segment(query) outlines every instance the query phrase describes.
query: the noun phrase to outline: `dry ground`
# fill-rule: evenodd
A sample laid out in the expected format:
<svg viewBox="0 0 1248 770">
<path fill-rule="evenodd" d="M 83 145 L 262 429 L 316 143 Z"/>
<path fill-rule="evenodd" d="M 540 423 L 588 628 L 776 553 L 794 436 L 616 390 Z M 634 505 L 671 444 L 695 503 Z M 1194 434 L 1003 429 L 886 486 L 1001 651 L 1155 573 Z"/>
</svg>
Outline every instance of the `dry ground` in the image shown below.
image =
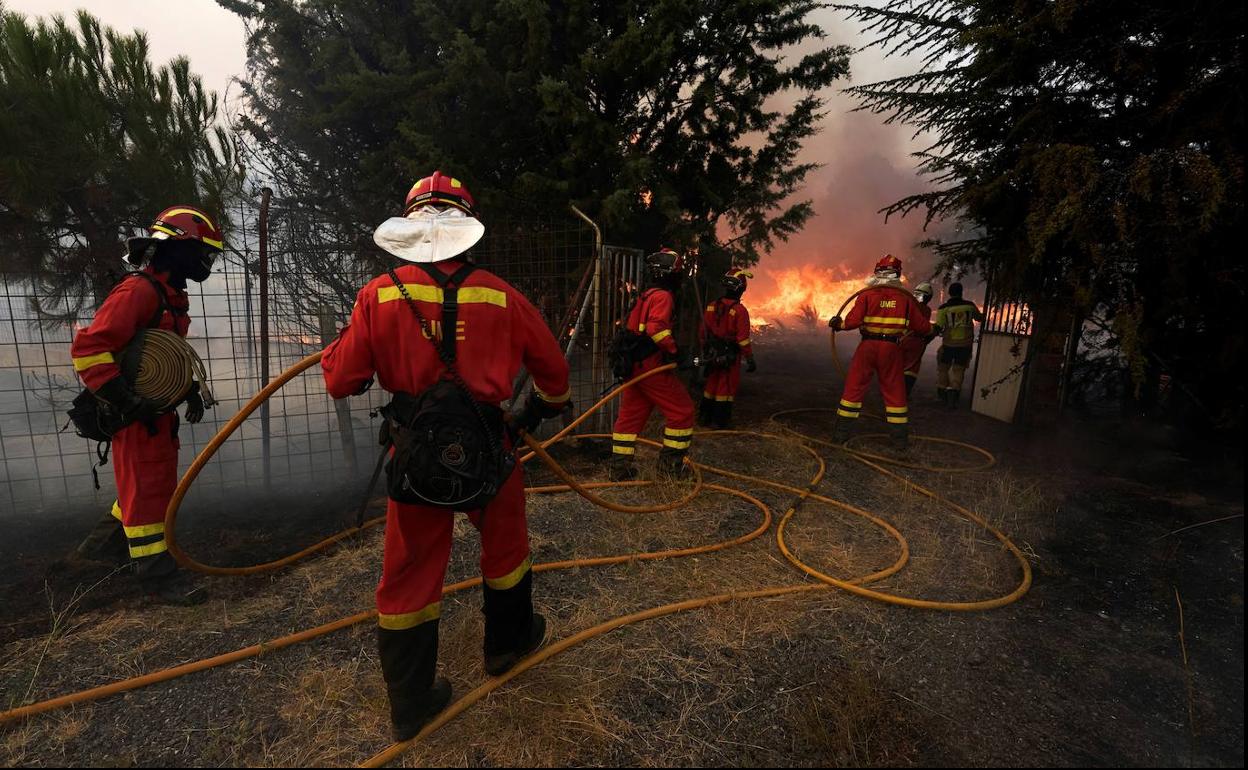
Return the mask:
<svg viewBox="0 0 1248 770">
<path fill-rule="evenodd" d="M 979 475 L 912 473 L 914 479 L 972 508 L 1006 531 L 1032 560 L 1036 584 L 1022 602 L 988 613 L 925 612 L 891 607 L 830 590 L 777 599 L 743 600 L 628 626 L 569 650 L 496 692 L 404 757 L 404 765 L 645 765 L 819 766 L 840 765 L 1243 765 L 1243 518 L 1169 534 L 1183 526 L 1243 512 L 1233 471 L 1209 465 L 1191 466 L 1144 437 L 1081 432 L 1026 438 L 981 418 L 947 416 L 920 392 L 915 412 L 920 431 L 972 440 L 999 454 L 1001 467 Z M 0 761 L 7 765 L 338 765 L 359 762 L 385 746 L 389 727 L 371 628 L 367 623 L 308 643 L 135 692 L 0 728 Z M 41 633 L 12 633 L 0 656 L 0 707 L 50 697 L 242 647 L 370 608 L 381 540 L 377 533 L 273 576 L 211 582 L 212 601 L 194 609 L 146 608 L 127 598 L 125 576 L 48 574 L 48 593 L 5 622 L 16 629 L 42 623 Z M 636 609 L 727 591 L 808 582 L 780 554 L 771 530 L 746 545 L 696 557 L 543 573 L 537 580 L 537 603 L 559 638 Z M 953 601 L 1008 594 L 1019 578 L 1016 564 L 990 536 L 933 503 L 834 453 L 825 453 L 830 470 L 819 492 L 880 514 L 903 532 L 912 550 L 908 568 L 879 586 L 897 594 Z M 667 549 L 730 539 L 756 528 L 761 512 L 744 500 L 709 491 L 688 508 L 669 514 L 629 515 L 602 512 L 569 495 L 531 497 L 530 524 L 537 561 Z M 810 566 L 841 577 L 864 575 L 894 562 L 898 545 L 878 528 L 852 515 L 808 501 L 789 528 L 788 543 Z M 746 381 L 740 421 L 763 431 L 773 410 L 833 402 L 824 344 L 759 344 L 760 376 Z M 705 462 L 802 486 L 813 472 L 811 458 L 785 441 L 704 436 L 695 446 Z M 444 609 L 440 662 L 460 694 L 481 682 L 479 597 L 472 590 L 450 597 Z M 261 538 L 248 529 L 221 528 L 195 548 L 215 560 L 243 562 L 307 539 L 293 508 L 289 524 Z M 472 576 L 477 553 L 471 528 L 460 522 L 449 578 Z M 577 472 L 592 477 L 601 466 L 602 446 L 560 452 Z M 827 433 L 826 419 L 811 415 L 786 423 L 813 434 Z M 792 495 L 751 488 L 778 516 Z M 614 494 L 630 501 L 680 493 L 674 487 Z M 1176 590 L 1185 610 L 1181 643 Z"/>
</svg>

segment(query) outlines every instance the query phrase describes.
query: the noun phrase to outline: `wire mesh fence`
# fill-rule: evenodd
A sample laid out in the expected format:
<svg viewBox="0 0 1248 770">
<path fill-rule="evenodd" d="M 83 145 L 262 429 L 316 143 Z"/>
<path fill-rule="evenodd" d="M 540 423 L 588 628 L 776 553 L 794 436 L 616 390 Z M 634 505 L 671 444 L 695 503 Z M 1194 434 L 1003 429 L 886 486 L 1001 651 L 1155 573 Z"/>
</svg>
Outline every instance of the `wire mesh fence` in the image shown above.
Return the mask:
<svg viewBox="0 0 1248 770">
<path fill-rule="evenodd" d="M 198 424 L 180 426 L 182 469 L 264 384 L 263 342 L 267 336 L 268 372 L 273 376 L 328 344 L 347 320 L 358 289 L 393 261 L 369 243 L 346 243 L 322 231 L 314 219 L 296 209 L 274 205 L 269 217 L 267 265 L 259 259 L 258 210 L 254 204 L 236 210 L 230 250 L 219 260 L 209 281 L 190 286 L 192 323 L 187 339 L 204 360 L 218 405 Z M 49 318 L 47 305 L 58 276 L 0 273 L 0 506 L 12 512 L 110 504 L 115 494 L 109 465 L 99 473 L 99 490 L 91 483 L 97 448 L 64 428 L 68 406 L 81 387 L 72 368 L 69 346 L 75 332 L 92 321 L 89 309 L 68 320 Z M 566 349 L 572 368 L 573 399 L 580 407 L 590 405 L 611 384 L 602 357 L 616 316 L 626 305 L 640 278 L 640 251 L 614 247 L 600 249 L 590 224 L 570 215 L 555 214 L 523 221 L 489 222 L 486 235 L 472 251 L 478 264 L 512 283 L 534 303 Z M 293 379 L 269 401 L 268 415 L 253 414 L 223 446 L 195 483 L 196 500 L 215 497 L 222 501 L 276 485 L 298 488 L 370 472 L 377 452 L 375 409 L 389 397 L 377 387 L 363 396 L 336 401 L 328 396 L 317 368 Z M 267 335 L 261 313 L 260 278 L 268 267 Z M 524 395 L 527 378 L 517 380 L 516 397 Z M 599 419 L 599 429 L 611 419 L 608 412 Z M 98 297 L 84 303 L 87 309 L 98 305 Z"/>
</svg>

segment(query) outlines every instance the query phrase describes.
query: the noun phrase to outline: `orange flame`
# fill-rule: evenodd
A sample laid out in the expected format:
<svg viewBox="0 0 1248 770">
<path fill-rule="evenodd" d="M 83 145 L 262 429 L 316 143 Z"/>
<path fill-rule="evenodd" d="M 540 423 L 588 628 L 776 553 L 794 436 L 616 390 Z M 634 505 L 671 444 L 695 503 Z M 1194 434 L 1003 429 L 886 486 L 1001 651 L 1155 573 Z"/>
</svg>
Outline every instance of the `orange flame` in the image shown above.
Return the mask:
<svg viewBox="0 0 1248 770">
<path fill-rule="evenodd" d="M 849 270 L 843 266 L 825 267 L 809 264 L 798 267 L 764 272 L 775 283 L 776 289 L 761 300 L 749 303 L 752 311 L 752 326 L 767 325 L 764 315 L 779 318 L 789 317 L 827 319 L 837 312 L 849 296 L 866 285 L 866 277 L 852 277 Z"/>
</svg>

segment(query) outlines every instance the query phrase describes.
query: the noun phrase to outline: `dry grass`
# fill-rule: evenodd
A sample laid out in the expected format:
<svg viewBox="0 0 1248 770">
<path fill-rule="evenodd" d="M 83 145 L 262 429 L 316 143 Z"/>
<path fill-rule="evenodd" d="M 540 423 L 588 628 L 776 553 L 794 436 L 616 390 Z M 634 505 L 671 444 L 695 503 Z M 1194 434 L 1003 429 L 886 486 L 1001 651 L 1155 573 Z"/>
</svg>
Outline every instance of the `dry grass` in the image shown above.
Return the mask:
<svg viewBox="0 0 1248 770">
<path fill-rule="evenodd" d="M 587 765 L 906 764 L 916 751 L 910 732 L 896 729 L 906 710 L 887 691 L 874 664 L 855 662 L 869 637 L 887 624 L 888 609 L 828 591 L 776 599 L 733 602 L 620 629 L 571 650 L 495 693 L 403 758 L 406 765 Z M 0 740 L 0 760 L 6 764 L 122 762 L 136 750 L 145 762 L 275 765 L 340 765 L 358 761 L 386 745 L 389 724 L 372 631 L 366 624 L 332 637 L 78 710 L 9 727 Z M 0 678 L 7 691 L 43 643 L 59 672 L 33 689 L 41 698 L 249 644 L 368 608 L 379 567 L 382 535 L 376 531 L 317 559 L 191 610 L 149 609 L 94 614 L 72 633 L 10 645 Z M 535 599 L 558 637 L 658 604 L 728 591 L 807 582 L 777 553 L 772 532 L 740 548 L 680 559 L 541 574 Z M 949 598 L 1010 590 L 1010 562 L 998 545 L 920 496 L 900 491 L 857 464 L 830 456 L 830 473 L 819 491 L 881 513 L 905 533 L 915 554 L 910 568 L 889 582 L 890 590 Z M 745 500 L 709 492 L 684 509 L 666 514 L 629 515 L 601 511 L 570 495 L 534 497 L 529 506 L 532 545 L 540 561 L 685 547 L 736 537 L 756 527 L 761 513 Z M 789 529 L 790 544 L 812 567 L 852 577 L 893 563 L 894 541 L 868 522 L 808 501 Z M 790 443 L 707 436 L 694 443 L 701 461 L 802 486 L 814 471 L 810 457 Z M 461 694 L 482 681 L 479 593 L 471 589 L 446 600 L 441 629 L 441 667 Z M 959 492 L 1008 529 L 1045 504 L 1042 489 L 1017 479 L 991 484 L 944 479 L 942 489 L 965 483 Z M 473 527 L 460 517 L 449 579 L 474 575 L 478 550 Z M 611 492 L 620 501 L 643 502 L 683 494 L 682 484 Z M 789 493 L 752 489 L 780 514 L 793 497 Z M 134 727 L 158 715 L 162 725 L 150 740 Z M 123 753 L 94 754 L 91 747 L 102 742 Z M 158 740 L 171 729 L 180 740 Z"/>
</svg>

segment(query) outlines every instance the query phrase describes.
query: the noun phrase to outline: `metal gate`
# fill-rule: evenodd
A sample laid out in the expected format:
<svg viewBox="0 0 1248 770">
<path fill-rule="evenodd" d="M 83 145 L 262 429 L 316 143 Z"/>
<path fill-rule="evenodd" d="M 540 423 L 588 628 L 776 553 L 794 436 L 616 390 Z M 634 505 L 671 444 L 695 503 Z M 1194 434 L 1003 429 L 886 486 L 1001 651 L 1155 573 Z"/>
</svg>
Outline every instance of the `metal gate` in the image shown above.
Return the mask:
<svg viewBox="0 0 1248 770">
<path fill-rule="evenodd" d="M 1014 422 L 1026 367 L 1028 349 L 1031 343 L 1033 315 L 1029 307 L 1019 304 L 1007 303 L 985 307 L 985 319 L 982 324 L 972 384 L 972 411 L 1009 423 Z"/>
</svg>

